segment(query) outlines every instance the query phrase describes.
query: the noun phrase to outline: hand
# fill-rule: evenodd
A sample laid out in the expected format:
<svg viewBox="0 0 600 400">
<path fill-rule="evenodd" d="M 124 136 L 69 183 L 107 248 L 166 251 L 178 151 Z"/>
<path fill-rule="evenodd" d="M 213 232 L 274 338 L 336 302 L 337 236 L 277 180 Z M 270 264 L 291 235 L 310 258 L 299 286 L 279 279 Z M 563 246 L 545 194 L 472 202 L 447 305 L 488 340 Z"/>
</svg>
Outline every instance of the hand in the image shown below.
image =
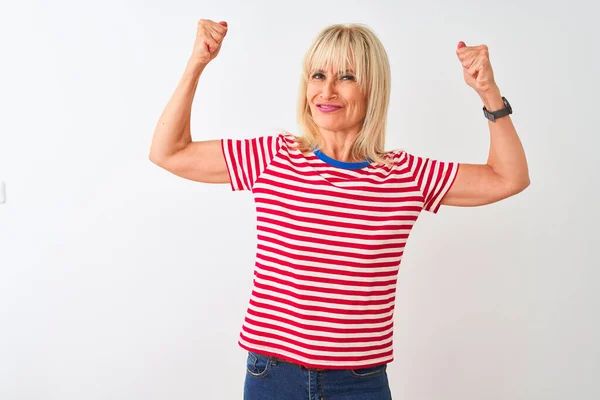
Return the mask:
<svg viewBox="0 0 600 400">
<path fill-rule="evenodd" d="M 476 46 L 467 46 L 462 40 L 458 45 L 456 52 L 458 57 L 462 64 L 463 68 L 463 75 L 466 83 L 476 91 L 480 96 L 486 93 L 497 89 L 497 85 L 494 79 L 493 71 L 490 63 L 488 47 L 486 45 Z"/>
<path fill-rule="evenodd" d="M 224 21 L 217 23 L 213 21 L 204 19 L 200 19 L 198 23 L 197 32 L 193 50 L 192 57 L 195 61 L 205 65 L 207 64 L 217 56 L 221 48 L 222 42 L 228 30 L 228 24 Z"/>
</svg>

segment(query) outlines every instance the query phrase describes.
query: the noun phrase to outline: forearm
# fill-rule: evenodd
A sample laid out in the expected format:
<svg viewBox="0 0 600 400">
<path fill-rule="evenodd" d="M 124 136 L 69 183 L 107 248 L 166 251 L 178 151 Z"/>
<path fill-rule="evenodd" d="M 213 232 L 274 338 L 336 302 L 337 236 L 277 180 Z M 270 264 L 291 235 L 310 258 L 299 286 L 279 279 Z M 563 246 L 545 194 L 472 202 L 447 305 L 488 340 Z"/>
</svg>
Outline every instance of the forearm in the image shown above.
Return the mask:
<svg viewBox="0 0 600 400">
<path fill-rule="evenodd" d="M 154 161 L 159 160 L 171 155 L 184 148 L 192 141 L 190 125 L 192 103 L 197 87 L 199 79 L 206 65 L 197 62 L 191 58 L 188 62 L 184 73 L 178 84 L 176 89 L 160 117 L 155 129 L 150 152 L 150 159 Z"/>
<path fill-rule="evenodd" d="M 520 191 L 529 185 L 529 175 L 527 162 L 524 150 L 515 128 L 509 115 L 496 119 L 496 122 L 488 121 L 488 126 L 490 130 L 490 146 L 489 155 L 487 163 L 498 177 L 513 191 Z M 496 111 L 505 107 L 498 86 L 494 89 L 480 96 L 486 108 L 491 111 Z"/>
</svg>

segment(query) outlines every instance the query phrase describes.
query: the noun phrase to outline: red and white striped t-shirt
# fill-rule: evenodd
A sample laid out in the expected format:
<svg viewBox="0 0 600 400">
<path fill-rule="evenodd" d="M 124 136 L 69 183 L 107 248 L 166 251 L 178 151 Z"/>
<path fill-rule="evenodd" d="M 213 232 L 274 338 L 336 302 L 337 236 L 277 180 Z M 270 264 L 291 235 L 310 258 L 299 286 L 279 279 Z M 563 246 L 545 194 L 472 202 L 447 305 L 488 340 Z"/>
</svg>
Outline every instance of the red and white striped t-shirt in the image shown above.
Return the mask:
<svg viewBox="0 0 600 400">
<path fill-rule="evenodd" d="M 367 367 L 390 362 L 393 358 L 393 317 L 397 276 L 403 253 L 410 231 L 422 210 L 437 213 L 441 200 L 454 181 L 459 164 L 414 156 L 402 150 L 389 151 L 385 156 L 394 158 L 393 166 L 374 163 L 359 169 L 347 169 L 325 162 L 313 152 L 304 154 L 298 150 L 293 134 L 281 133 L 276 136 L 264 136 L 248 139 L 222 139 L 221 143 L 233 191 L 251 190 L 255 199 L 257 220 L 257 248 L 252 292 L 238 342 L 246 350 L 279 357 L 312 368 L 346 369 Z"/>
</svg>

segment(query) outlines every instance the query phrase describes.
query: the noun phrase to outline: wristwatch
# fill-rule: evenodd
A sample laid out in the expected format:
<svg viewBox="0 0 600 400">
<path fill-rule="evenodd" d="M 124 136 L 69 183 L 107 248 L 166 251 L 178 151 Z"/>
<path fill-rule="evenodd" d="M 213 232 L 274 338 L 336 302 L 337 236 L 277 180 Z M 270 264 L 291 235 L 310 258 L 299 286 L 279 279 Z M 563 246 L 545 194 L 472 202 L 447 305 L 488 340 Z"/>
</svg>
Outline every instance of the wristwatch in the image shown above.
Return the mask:
<svg viewBox="0 0 600 400">
<path fill-rule="evenodd" d="M 483 106 L 483 111 L 486 118 L 493 122 L 495 122 L 496 119 L 512 114 L 512 108 L 508 101 L 505 97 L 502 97 L 505 107 L 499 110 L 491 112 L 492 111 L 487 110 L 485 106 Z"/>
</svg>

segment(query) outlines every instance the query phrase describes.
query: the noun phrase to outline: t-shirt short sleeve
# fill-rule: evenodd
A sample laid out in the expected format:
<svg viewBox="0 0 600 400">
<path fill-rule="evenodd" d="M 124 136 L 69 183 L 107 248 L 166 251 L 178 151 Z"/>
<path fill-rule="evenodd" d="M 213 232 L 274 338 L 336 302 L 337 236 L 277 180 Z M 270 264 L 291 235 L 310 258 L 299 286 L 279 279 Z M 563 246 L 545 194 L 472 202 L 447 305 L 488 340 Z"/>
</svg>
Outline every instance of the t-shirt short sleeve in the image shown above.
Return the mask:
<svg viewBox="0 0 600 400">
<path fill-rule="evenodd" d="M 274 158 L 278 151 L 281 144 L 282 134 L 274 136 L 263 136 L 252 138 L 239 139 L 225 138 L 221 139 L 222 150 L 230 179 L 231 191 L 252 190 L 254 184 L 258 178 Z"/>
<path fill-rule="evenodd" d="M 448 162 L 436 160 L 429 158 L 416 156 L 407 153 L 408 163 L 414 179 L 415 183 L 419 188 L 424 199 L 423 210 L 436 214 L 441 206 L 441 201 L 453 184 L 457 174 L 460 164 L 456 162 Z"/>
</svg>

